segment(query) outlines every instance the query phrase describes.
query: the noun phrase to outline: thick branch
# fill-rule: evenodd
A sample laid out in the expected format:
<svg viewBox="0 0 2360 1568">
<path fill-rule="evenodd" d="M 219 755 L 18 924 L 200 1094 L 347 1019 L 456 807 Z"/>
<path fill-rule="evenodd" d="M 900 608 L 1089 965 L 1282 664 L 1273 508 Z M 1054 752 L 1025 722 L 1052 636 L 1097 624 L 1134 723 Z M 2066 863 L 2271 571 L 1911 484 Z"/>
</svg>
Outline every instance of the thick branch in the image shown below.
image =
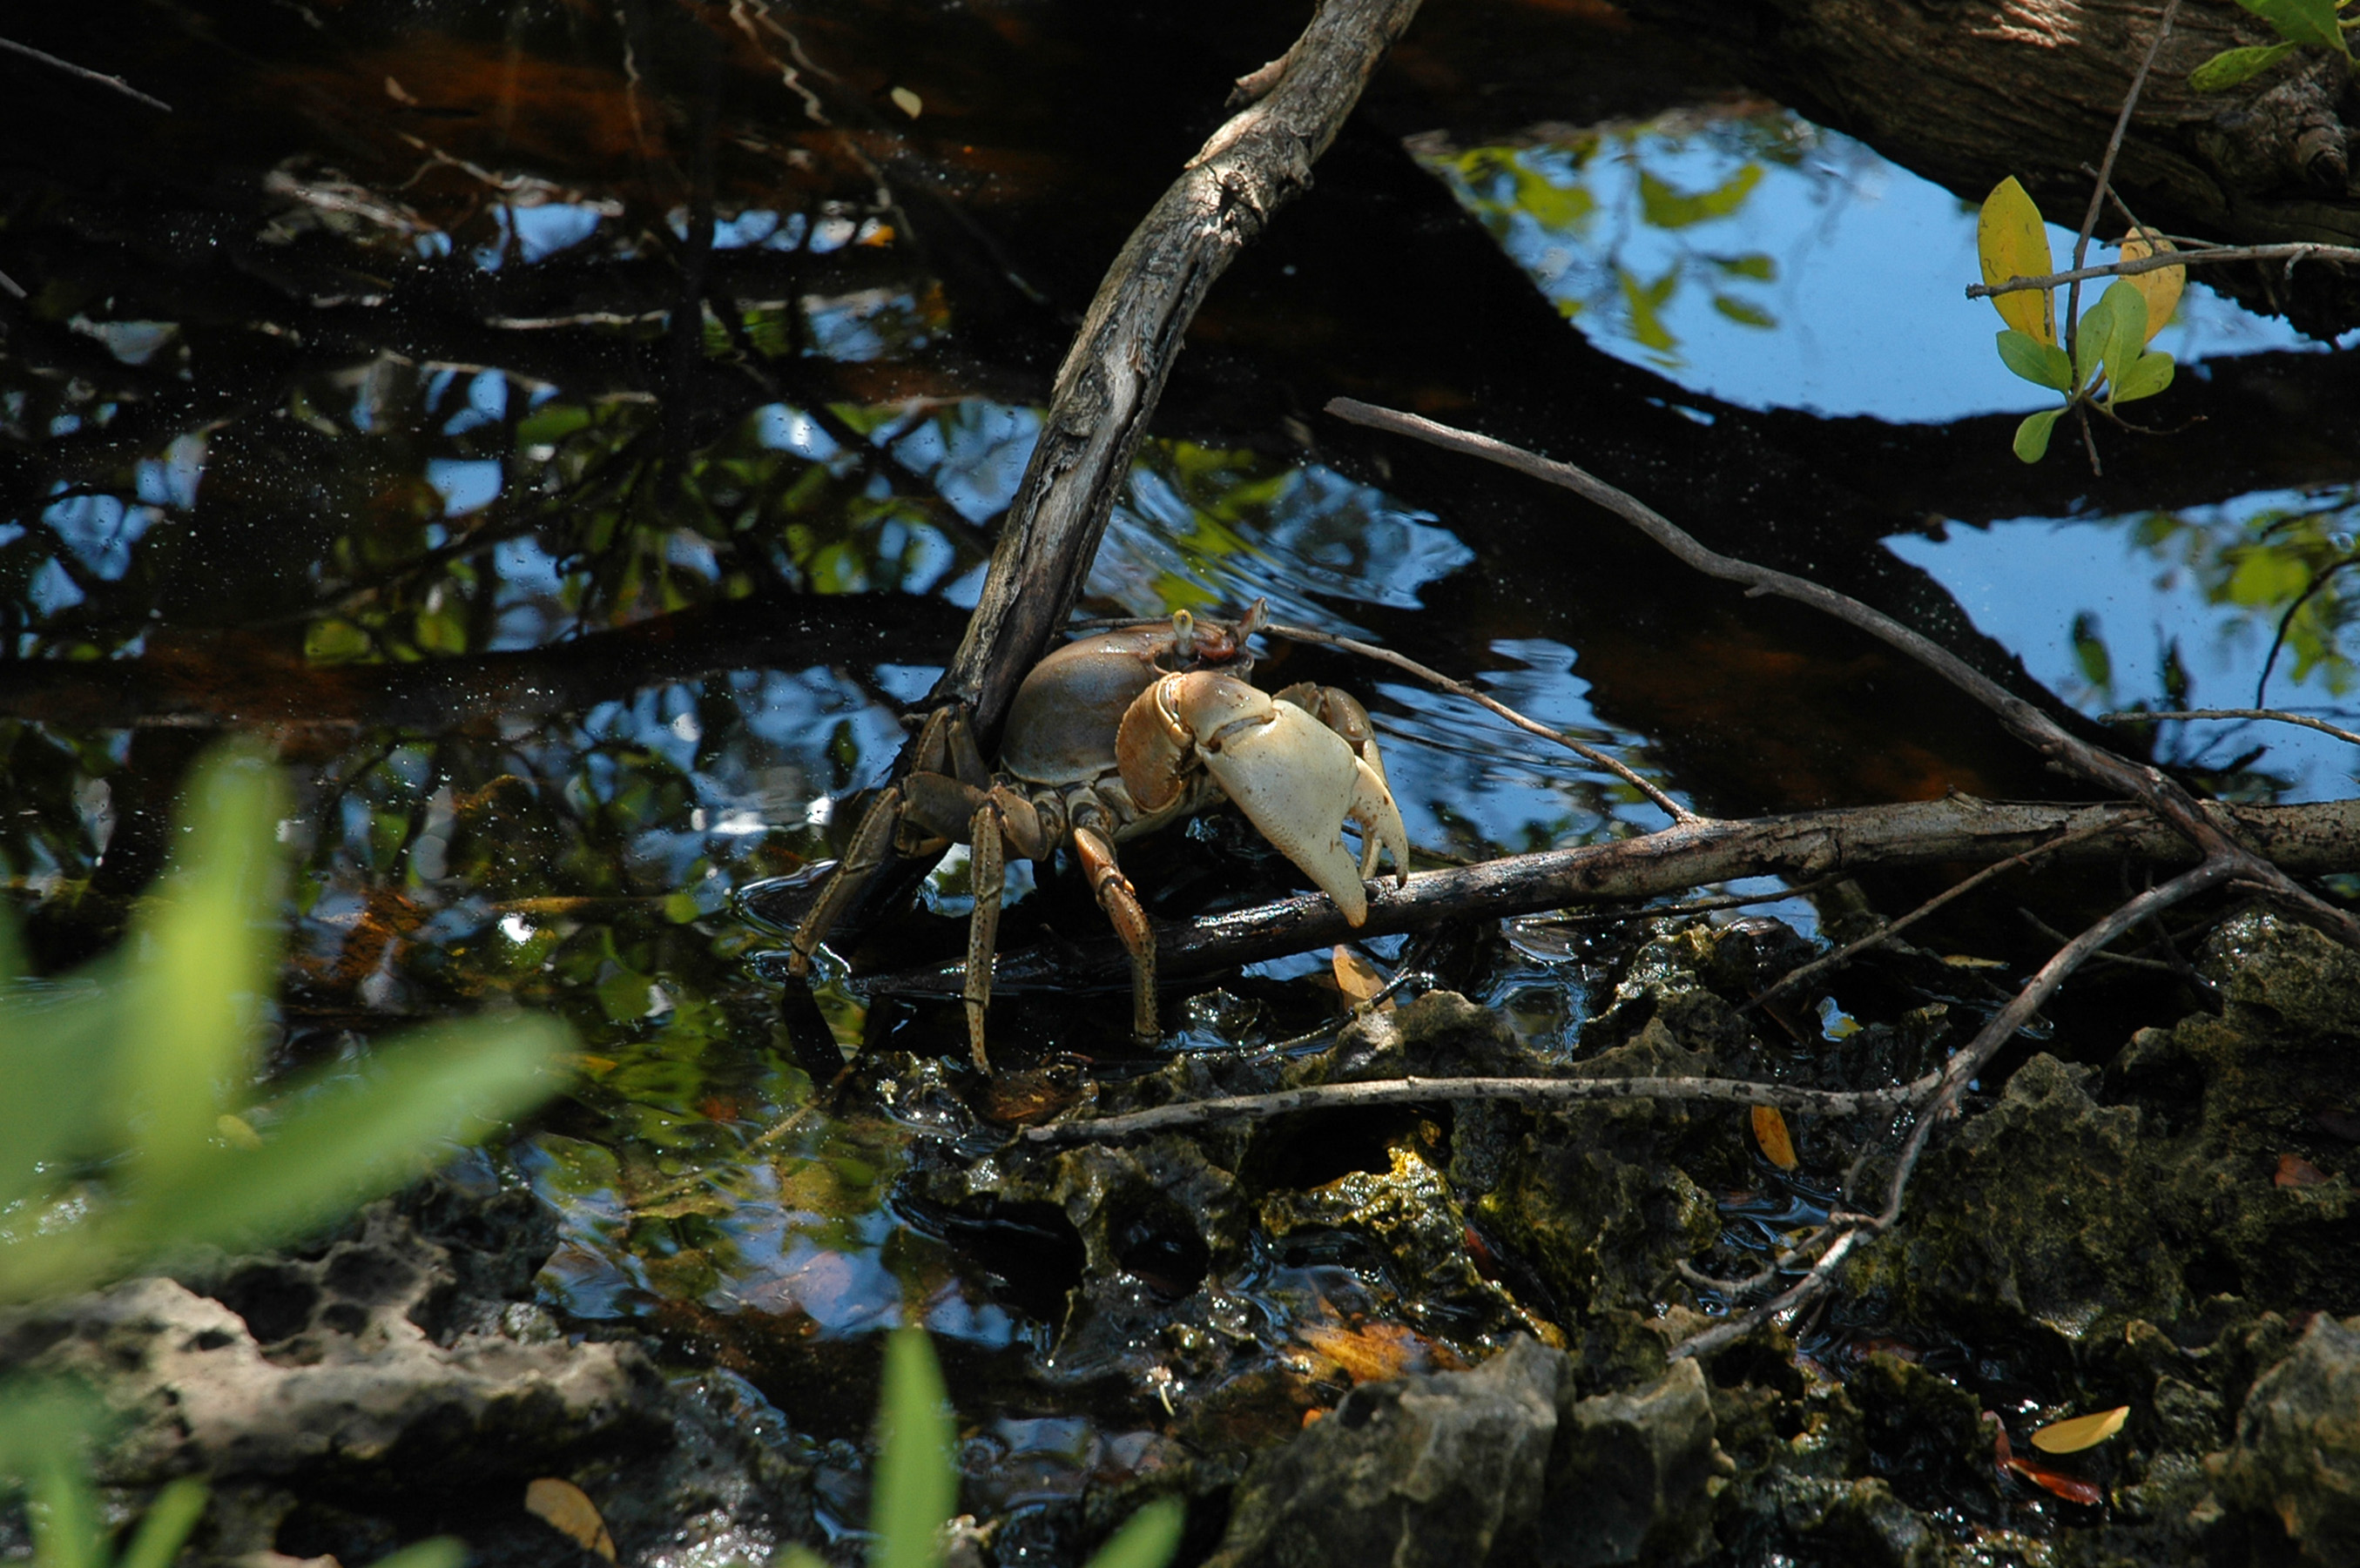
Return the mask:
<svg viewBox="0 0 2360 1568">
<path fill-rule="evenodd" d="M 1371 885 L 1368 922 L 1355 930 L 1323 895 L 1306 894 L 1158 929 L 1158 974 L 1175 980 L 1364 937 L 1396 933 L 1454 918 L 1498 919 L 1598 901 L 1643 899 L 1677 894 L 1697 886 L 1766 875 L 1798 880 L 1910 866 L 1995 861 L 2045 848 L 2058 864 L 2103 864 L 2126 859 L 2172 866 L 2199 858 L 2185 838 L 2135 804 L 1996 803 L 1956 795 L 1945 800 L 1739 821 L 1703 822 L 1607 843 L 1505 857 L 1466 867 L 1418 873 L 1404 887 Z M 2223 808 L 2241 838 L 2281 867 L 2304 874 L 2360 867 L 2360 800 L 2283 807 Z M 1130 960 L 1111 936 L 1000 954 L 993 985 L 999 993 L 1053 985 L 1129 984 Z M 956 996 L 962 973 L 955 966 L 864 978 L 877 994 Z M 791 925 L 801 911 L 766 904 L 757 913 Z"/>
<path fill-rule="evenodd" d="M 1209 288 L 1280 208 L 1309 187 L 1312 164 L 1332 141 L 1378 62 L 1415 14 L 1418 0 L 1325 0 L 1266 93 L 1220 127 L 1134 231 L 1102 283 L 1057 378 L 1051 408 L 1001 535 L 968 633 L 933 695 L 967 703 L 981 738 L 993 740 L 1016 687 L 1069 614 L 1187 327 Z"/>
<path fill-rule="evenodd" d="M 2360 920 L 2323 902 L 2229 837 L 2202 803 L 2165 774 L 2075 737 L 2041 710 L 2012 693 L 1931 639 L 1856 600 L 1810 581 L 1714 552 L 1643 502 L 1572 465 L 1557 463 L 1495 440 L 1415 416 L 1338 397 L 1327 411 L 1349 421 L 1415 437 L 1437 446 L 1479 456 L 1566 488 L 1622 517 L 1680 560 L 1706 575 L 1808 605 L 1895 647 L 1994 713 L 2009 731 L 2057 766 L 2077 777 L 2145 802 L 2209 857 L 2233 861 L 2239 877 L 2353 948 L 2360 950 Z"/>
<path fill-rule="evenodd" d="M 1741 1080 L 1692 1077 L 1601 1077 L 1555 1078 L 1480 1077 L 1390 1080 L 1315 1085 L 1293 1090 L 1182 1102 L 1113 1116 L 1078 1118 L 1027 1128 L 1021 1136 L 1029 1141 L 1055 1143 L 1097 1140 L 1229 1119 L 1261 1119 L 1306 1110 L 1464 1101 L 1512 1100 L 1526 1104 L 1559 1104 L 1610 1099 L 1671 1099 L 1773 1105 L 1799 1113 L 1844 1116 L 1898 1105 L 1911 1093 L 1907 1087 L 1860 1092 L 1819 1091 Z"/>
</svg>

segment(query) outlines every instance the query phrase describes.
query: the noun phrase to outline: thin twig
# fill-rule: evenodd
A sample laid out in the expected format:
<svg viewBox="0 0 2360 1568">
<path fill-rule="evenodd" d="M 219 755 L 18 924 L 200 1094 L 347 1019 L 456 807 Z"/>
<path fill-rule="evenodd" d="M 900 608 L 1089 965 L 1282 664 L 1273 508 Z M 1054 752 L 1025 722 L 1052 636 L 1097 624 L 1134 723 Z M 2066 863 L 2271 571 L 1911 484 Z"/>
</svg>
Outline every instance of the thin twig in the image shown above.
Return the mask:
<svg viewBox="0 0 2360 1568">
<path fill-rule="evenodd" d="M 1810 581 L 1712 551 L 1648 506 L 1575 466 L 1542 457 L 1508 443 L 1409 414 L 1338 397 L 1327 405 L 1328 412 L 1359 424 L 1404 434 L 1440 447 L 1476 455 L 1568 489 L 1631 523 L 1675 556 L 1709 576 L 1806 604 L 1887 643 L 1990 708 L 2009 730 L 2054 764 L 2075 776 L 2144 801 L 2208 857 L 2232 860 L 2237 876 L 2355 950 L 2360 950 L 2360 919 L 2322 900 L 2235 841 L 2205 805 L 2155 767 L 2135 762 L 2072 735 L 2046 713 L 2001 686 L 1931 639 L 1856 600 Z"/>
<path fill-rule="evenodd" d="M 2165 909 L 2229 879 L 2238 869 L 2232 855 L 2222 855 L 2120 906 L 2061 948 L 1943 1069 L 1907 1086 L 1917 1119 L 1889 1180 L 1885 1205 L 1876 1215 L 1831 1216 L 1831 1227 L 1841 1225 L 1843 1232 L 1803 1279 L 1774 1299 L 1685 1340 L 1669 1353 L 1675 1357 L 1706 1356 L 1736 1342 L 1775 1318 L 1810 1301 L 1831 1287 L 1844 1260 L 1863 1241 L 1889 1232 L 1898 1221 L 1906 1190 L 1936 1127 L 1954 1114 L 1959 1097 L 2074 971 L 2106 944 Z"/>
<path fill-rule="evenodd" d="M 2127 711 L 2100 715 L 2101 722 L 2114 724 L 2167 721 L 2254 720 L 2279 722 L 2311 729 L 2355 746 L 2360 746 L 2360 734 L 2304 715 L 2278 710 L 2254 708 L 2241 709 L 2175 710 L 2149 712 Z"/>
<path fill-rule="evenodd" d="M 2091 961 L 2143 969 L 2178 975 L 2180 972 L 2168 963 L 2133 954 L 2101 952 L 2091 955 Z M 2028 908 L 2018 906 L 2017 912 L 2037 933 L 2048 940 L 2060 943 L 2070 941 L 2070 937 L 2051 925 Z"/>
<path fill-rule="evenodd" d="M 1302 643 L 1333 648 L 1392 665 L 1432 685 L 1479 704 L 1529 733 L 1555 742 L 1623 779 L 1679 823 L 1695 823 L 1705 820 L 1612 755 L 1522 714 L 1475 688 L 1450 678 L 1391 649 L 1303 627 L 1273 624 L 1262 628 L 1270 635 Z"/>
<path fill-rule="evenodd" d="M 1632 909 L 1557 914 L 1528 921 L 1529 927 L 1564 927 L 1620 922 L 1645 919 L 1675 918 L 1803 898 L 1851 878 L 1847 876 L 1829 876 L 1757 894 L 1732 895 L 1666 905 L 1642 905 Z"/>
<path fill-rule="evenodd" d="M 2337 572 L 2360 561 L 2360 556 L 2348 556 L 2321 568 L 2278 619 L 2271 645 L 2256 681 L 2255 703 L 2257 707 L 2266 702 L 2267 686 L 2289 634 L 2293 620 L 2305 605 L 2322 591 Z"/>
<path fill-rule="evenodd" d="M 2087 249 L 2110 188 L 2111 176 L 2147 75 L 2169 31 L 2180 0 L 2166 0 L 2156 32 L 2126 93 L 2103 157 L 2092 192 L 2071 254 L 2071 271 L 2082 268 Z M 2067 352 L 2079 376 L 2081 363 L 2078 354 L 2079 279 L 2070 285 L 2067 312 Z M 2091 448 L 2095 467 L 2095 447 Z"/>
<path fill-rule="evenodd" d="M 1997 283 L 1968 285 L 1966 297 L 1978 299 L 2028 289 L 2045 289 L 2100 278 L 2126 277 L 2178 267 L 2250 261 L 2322 259 L 2344 263 L 2360 263 L 2360 248 L 2310 243 L 2293 243 L 2250 246 L 2223 246 L 2168 251 L 2097 266 L 2076 266 L 2064 271 L 2033 276 L 2016 275 Z"/>
<path fill-rule="evenodd" d="M 1818 1091 L 1743 1080 L 1683 1077 L 1606 1078 L 1413 1078 L 1325 1084 L 1264 1094 L 1218 1097 L 1171 1104 L 1133 1112 L 1056 1122 L 1025 1129 L 1020 1136 L 1026 1141 L 1055 1143 L 1096 1140 L 1239 1118 L 1261 1119 L 1308 1110 L 1436 1102 L 1507 1100 L 1537 1105 L 1631 1099 L 1700 1100 L 1749 1105 L 1766 1105 L 1801 1113 L 1844 1116 L 1902 1105 L 1913 1091 L 1909 1086 L 1874 1091 Z"/>
<path fill-rule="evenodd" d="M 2106 822 L 2090 825 L 1985 867 L 1922 903 L 1914 909 L 1875 931 L 1794 969 L 1748 1001 L 1748 1008 L 1762 1006 L 1816 975 L 1841 965 L 1863 951 L 1883 943 L 1950 903 L 2002 875 L 2034 863 L 2076 842 L 2114 833 L 2122 824 Z"/>
<path fill-rule="evenodd" d="M 122 78 L 100 73 L 12 39 L 0 37 L 0 48 L 26 57 L 66 73 L 110 89 L 163 113 L 172 113 L 171 105 L 132 86 Z"/>
<path fill-rule="evenodd" d="M 1782 1313 L 1804 1303 L 1828 1288 L 1849 1254 L 1870 1232 L 1864 1226 L 1847 1230 L 1832 1245 L 1803 1279 L 1781 1294 L 1743 1313 L 1733 1316 L 1680 1343 L 1668 1353 L 1671 1358 L 1707 1356 L 1743 1338 Z"/>
</svg>

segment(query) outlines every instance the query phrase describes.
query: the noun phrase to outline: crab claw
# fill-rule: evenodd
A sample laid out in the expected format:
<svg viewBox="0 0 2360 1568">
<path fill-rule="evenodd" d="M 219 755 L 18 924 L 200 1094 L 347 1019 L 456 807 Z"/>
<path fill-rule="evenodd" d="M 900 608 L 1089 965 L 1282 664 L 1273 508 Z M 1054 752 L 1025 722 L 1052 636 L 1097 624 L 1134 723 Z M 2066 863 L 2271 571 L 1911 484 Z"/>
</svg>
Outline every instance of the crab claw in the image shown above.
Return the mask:
<svg viewBox="0 0 2360 1568">
<path fill-rule="evenodd" d="M 1397 880 L 1405 880 L 1408 845 L 1404 825 L 1382 777 L 1343 736 L 1306 711 L 1225 675 L 1199 672 L 1165 677 L 1144 696 L 1173 749 L 1191 749 L 1213 779 L 1265 837 L 1333 899 L 1354 927 L 1365 922 L 1368 903 L 1361 877 L 1374 871 L 1380 848 L 1392 854 Z M 1349 822 L 1360 827 L 1365 849 L 1358 866 L 1342 843 L 1342 827 Z"/>
</svg>

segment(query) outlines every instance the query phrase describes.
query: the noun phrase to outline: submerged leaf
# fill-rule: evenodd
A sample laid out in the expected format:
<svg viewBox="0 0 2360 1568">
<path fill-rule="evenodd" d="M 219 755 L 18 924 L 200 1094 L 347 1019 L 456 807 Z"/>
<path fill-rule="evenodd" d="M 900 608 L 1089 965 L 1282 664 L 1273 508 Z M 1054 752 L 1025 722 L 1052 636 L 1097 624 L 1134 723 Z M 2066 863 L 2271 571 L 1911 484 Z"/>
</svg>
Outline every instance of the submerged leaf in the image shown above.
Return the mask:
<svg viewBox="0 0 2360 1568">
<path fill-rule="evenodd" d="M 2038 209 L 2013 175 L 1994 188 L 1983 205 L 1978 223 L 1978 252 L 1984 282 L 1994 287 L 2018 277 L 2043 277 L 2053 271 L 2050 249 Z M 2027 290 L 1993 296 L 1992 302 L 2010 327 L 2042 343 L 2054 344 L 2057 341 L 2051 289 Z"/>
<path fill-rule="evenodd" d="M 528 1484 L 523 1505 L 528 1511 L 539 1517 L 590 1552 L 612 1563 L 617 1559 L 614 1540 L 595 1503 L 578 1486 L 558 1477 L 540 1477 Z"/>
<path fill-rule="evenodd" d="M 1752 1108 L 1752 1127 L 1756 1142 L 1772 1164 L 1782 1171 L 1791 1171 L 1797 1168 L 1798 1161 L 1782 1113 L 1775 1106 L 1757 1105 Z"/>
<path fill-rule="evenodd" d="M 2130 1408 L 2126 1405 L 2104 1411 L 2050 1423 L 2033 1432 L 2029 1442 L 2045 1454 L 2064 1454 L 2086 1450 L 2117 1432 L 2126 1421 Z"/>
<path fill-rule="evenodd" d="M 1368 960 L 1343 944 L 1334 946 L 1331 957 L 1332 971 L 1338 989 L 1349 1000 L 1356 1004 L 1368 1001 L 1377 996 L 1383 988 L 1386 981 Z"/>
</svg>

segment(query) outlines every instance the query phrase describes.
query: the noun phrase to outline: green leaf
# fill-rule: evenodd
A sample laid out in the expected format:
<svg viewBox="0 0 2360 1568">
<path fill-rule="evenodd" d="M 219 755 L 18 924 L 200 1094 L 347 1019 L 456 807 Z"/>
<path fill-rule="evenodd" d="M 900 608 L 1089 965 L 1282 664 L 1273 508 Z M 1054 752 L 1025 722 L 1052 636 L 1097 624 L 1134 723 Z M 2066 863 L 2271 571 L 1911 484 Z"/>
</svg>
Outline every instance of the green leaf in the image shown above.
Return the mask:
<svg viewBox="0 0 2360 1568">
<path fill-rule="evenodd" d="M 895 1331 L 887 1343 L 880 1414 L 881 1435 L 873 1487 L 870 1568 L 937 1568 L 941 1529 L 956 1510 L 959 1480 L 953 1456 L 954 1432 L 938 1365 L 923 1330 L 910 1324 Z"/>
<path fill-rule="evenodd" d="M 115 1568 L 169 1568 L 184 1541 L 203 1513 L 210 1490 L 203 1481 L 185 1476 L 164 1486 L 151 1501 L 133 1538 L 118 1560 Z"/>
<path fill-rule="evenodd" d="M 1675 230 L 1734 213 L 1764 176 L 1758 164 L 1748 163 L 1715 189 L 1698 194 L 1684 193 L 1644 169 L 1638 174 L 1643 222 L 1655 227 Z"/>
<path fill-rule="evenodd" d="M 274 985 L 279 944 L 277 928 L 282 865 L 275 844 L 277 823 L 286 811 L 286 791 L 274 761 L 251 745 L 233 744 L 207 755 L 185 790 L 177 852 L 158 893 L 135 920 L 127 942 L 136 961 L 126 974 L 116 1051 L 115 1094 L 135 1158 L 129 1181 L 136 1187 L 165 1191 L 208 1151 L 225 1094 L 250 1075 L 262 1002 Z"/>
<path fill-rule="evenodd" d="M 1634 276 L 1618 267 L 1618 278 L 1630 317 L 1632 337 L 1645 347 L 1667 354 L 1677 346 L 1677 340 L 1661 321 L 1659 310 L 1676 285 L 1679 271 L 1676 266 L 1654 283 L 1643 285 Z"/>
<path fill-rule="evenodd" d="M 439 1026 L 383 1041 L 357 1077 L 348 1070 L 280 1099 L 281 1113 L 258 1152 L 217 1147 L 174 1192 L 152 1194 L 124 1211 L 121 1223 L 135 1245 L 248 1242 L 291 1236 L 404 1183 L 448 1140 L 475 1141 L 497 1122 L 533 1106 L 556 1085 L 550 1071 L 574 1041 L 571 1031 L 553 1018 L 521 1015 Z"/>
<path fill-rule="evenodd" d="M 2117 278 L 2081 320 L 2079 334 L 2081 363 L 2086 366 L 2095 361 L 2110 384 L 2118 385 L 2143 353 L 2147 316 L 2145 297 L 2126 280 Z"/>
<path fill-rule="evenodd" d="M 2168 388 L 2175 376 L 2175 362 L 2170 354 L 2159 352 L 2149 352 L 2142 355 L 2125 373 L 2114 387 L 2109 403 L 2116 405 L 2153 396 Z"/>
<path fill-rule="evenodd" d="M 2086 611 L 2077 615 L 2071 626 L 2070 634 L 2075 658 L 2082 674 L 2091 685 L 2102 689 L 2111 689 L 2113 673 L 2111 656 L 2101 635 L 2097 617 Z"/>
<path fill-rule="evenodd" d="M 2300 46 L 2290 41 L 2272 45 L 2242 47 L 2218 53 L 2195 69 L 2188 79 L 2191 88 L 2199 93 L 2211 93 L 2223 92 L 2254 78 Z"/>
<path fill-rule="evenodd" d="M 2241 6 L 2268 23 L 2283 38 L 2299 44 L 2311 44 L 2329 48 L 2349 56 L 2337 24 L 2336 0 L 2236 0 Z"/>
<path fill-rule="evenodd" d="M 44 1171 L 63 1158 L 112 1151 L 110 1100 L 118 1091 L 103 1066 L 122 1037 L 122 960 L 119 953 L 96 961 L 72 975 L 55 980 L 20 980 L 0 991 L 0 1080 L 9 1086 L 0 1096 L 0 1205 L 9 1204 L 47 1184 Z"/>
<path fill-rule="evenodd" d="M 2014 439 L 2013 449 L 2019 460 L 2027 463 L 2038 463 L 2046 453 L 2053 427 L 2065 408 L 2060 408 L 2036 413 L 2026 418 L 2020 424 Z"/>
<path fill-rule="evenodd" d="M 2070 391 L 2072 385 L 2071 362 L 2061 349 L 2013 329 L 2005 329 L 1996 335 L 1998 354 L 2006 368 L 2023 379 L 2060 391 Z"/>
<path fill-rule="evenodd" d="M 1166 1497 L 1142 1507 L 1091 1558 L 1087 1568 L 1164 1568 L 1177 1551 L 1185 1520 L 1185 1506 L 1179 1497 Z"/>
<path fill-rule="evenodd" d="M 1715 267 L 1726 275 L 1745 278 L 1761 281 L 1775 281 L 1776 275 L 1775 260 L 1767 255 L 1752 253 L 1733 257 L 1705 257 Z"/>
</svg>

